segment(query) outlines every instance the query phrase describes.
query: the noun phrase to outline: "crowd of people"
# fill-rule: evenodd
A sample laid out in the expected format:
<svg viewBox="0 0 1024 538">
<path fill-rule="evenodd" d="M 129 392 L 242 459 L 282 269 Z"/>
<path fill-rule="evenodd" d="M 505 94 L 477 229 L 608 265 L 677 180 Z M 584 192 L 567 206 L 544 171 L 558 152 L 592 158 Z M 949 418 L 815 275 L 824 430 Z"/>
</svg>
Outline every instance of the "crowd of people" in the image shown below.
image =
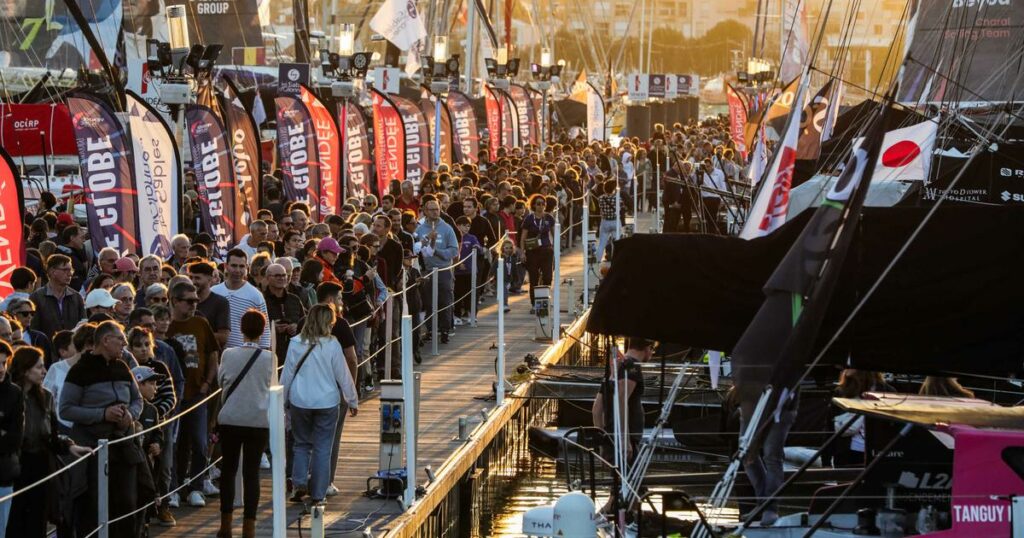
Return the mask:
<svg viewBox="0 0 1024 538">
<path fill-rule="evenodd" d="M 551 284 L 556 227 L 582 238 L 582 204 L 590 204 L 593 225 L 605 221 L 623 223 L 634 181 L 651 181 L 644 154 L 657 150 L 658 140 L 625 139 L 619 147 L 560 136 L 548 147 L 499 148 L 493 161 L 437 166 L 418 183 L 393 181 L 386 194 L 347 198 L 336 214 L 319 215 L 305 203 L 284 201 L 281 171 L 263 175 L 260 209 L 249 217 L 248 234 L 226 251 L 191 218 L 170 242 L 170 256 L 136 255 L 92 244 L 86 224 L 75 222 L 71 208 L 48 192 L 26 214 L 28 261 L 9 275 L 13 290 L 0 305 L 0 498 L 14 492 L 14 498 L 0 504 L 0 526 L 16 536 L 38 536 L 51 524 L 60 537 L 87 536 L 96 526 L 96 456 L 29 491 L 18 492 L 49 473 L 93 452 L 102 440 L 109 441 L 110 516 L 114 518 L 152 503 L 152 508 L 111 525 L 111 536 L 140 536 L 148 525 L 175 526 L 174 510 L 183 505 L 205 507 L 209 497 L 220 495 L 221 525 L 218 536 L 231 536 L 236 476 L 240 471 L 244 487 L 242 536 L 254 536 L 261 468 L 268 468 L 268 390 L 280 380 L 287 398 L 289 431 L 286 463 L 291 501 L 320 502 L 339 491 L 334 483 L 344 419 L 357 414 L 360 398 L 372 393 L 380 379 L 399 376 L 399 371 L 385 372 L 380 349 L 396 343 L 397 321 L 404 312 L 415 317 L 414 355 L 421 362 L 419 348 L 434 337 L 443 345 L 471 314 L 470 291 L 475 285 L 479 302 L 495 295 L 495 271 L 504 271 L 505 297 L 521 293 L 528 282 L 532 310 L 535 287 Z M 601 224 L 602 256 L 613 233 Z M 390 320 L 386 318 L 386 300 L 398 297 Z M 423 320 L 437 312 L 437 335 Z M 690 127 L 676 126 L 671 133 L 682 136 Z M 185 188 L 194 188 L 195 180 L 187 174 Z M 439 305 L 432 305 L 435 278 Z M 474 256 L 477 280 L 471 280 Z"/>
</svg>

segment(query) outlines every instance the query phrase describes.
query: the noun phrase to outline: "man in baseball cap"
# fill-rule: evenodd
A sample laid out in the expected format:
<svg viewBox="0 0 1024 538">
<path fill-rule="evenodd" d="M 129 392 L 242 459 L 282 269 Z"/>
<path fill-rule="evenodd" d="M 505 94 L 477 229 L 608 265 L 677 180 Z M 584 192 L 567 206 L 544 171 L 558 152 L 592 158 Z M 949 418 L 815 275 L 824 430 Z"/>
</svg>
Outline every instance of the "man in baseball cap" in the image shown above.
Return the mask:
<svg viewBox="0 0 1024 538">
<path fill-rule="evenodd" d="M 128 257 L 122 257 L 115 262 L 114 267 L 114 272 L 115 280 L 119 283 L 132 283 L 139 270 L 137 265 L 133 259 Z"/>
<path fill-rule="evenodd" d="M 113 298 L 109 291 L 103 288 L 98 288 L 88 293 L 85 302 L 85 308 L 87 317 L 99 313 L 104 313 L 110 315 L 113 313 L 113 307 L 117 305 L 119 301 Z"/>
</svg>

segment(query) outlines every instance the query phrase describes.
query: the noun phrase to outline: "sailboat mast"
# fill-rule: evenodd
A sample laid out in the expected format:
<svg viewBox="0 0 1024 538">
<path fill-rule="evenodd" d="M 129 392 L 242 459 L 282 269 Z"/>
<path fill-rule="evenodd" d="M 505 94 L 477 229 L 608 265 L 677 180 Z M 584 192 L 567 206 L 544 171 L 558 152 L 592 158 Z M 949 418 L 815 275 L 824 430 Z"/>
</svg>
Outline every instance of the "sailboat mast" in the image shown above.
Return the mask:
<svg viewBox="0 0 1024 538">
<path fill-rule="evenodd" d="M 644 73 L 644 54 L 645 34 L 646 10 L 647 0 L 641 0 L 641 16 L 640 23 L 638 27 L 638 38 L 639 42 L 638 49 L 638 73 Z"/>
<path fill-rule="evenodd" d="M 647 40 L 647 44 L 648 48 L 647 52 L 646 67 L 649 71 L 651 68 L 651 57 L 653 41 L 653 35 L 655 12 L 655 8 L 656 0 L 650 0 L 650 7 L 651 9 L 648 23 L 649 25 Z"/>
</svg>

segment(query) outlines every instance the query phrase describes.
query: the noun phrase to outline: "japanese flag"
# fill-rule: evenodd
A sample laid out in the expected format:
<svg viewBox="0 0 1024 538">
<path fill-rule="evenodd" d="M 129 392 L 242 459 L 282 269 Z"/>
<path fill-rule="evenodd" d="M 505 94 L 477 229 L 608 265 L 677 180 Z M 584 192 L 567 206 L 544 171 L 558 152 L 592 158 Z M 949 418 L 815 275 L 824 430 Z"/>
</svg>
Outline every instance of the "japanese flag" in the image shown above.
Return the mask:
<svg viewBox="0 0 1024 538">
<path fill-rule="evenodd" d="M 884 137 L 880 155 L 871 182 L 893 181 L 897 180 L 928 181 L 931 159 L 934 151 L 938 125 L 935 121 L 927 120 L 917 124 L 887 132 Z M 860 148 L 863 137 L 854 140 L 854 149 Z"/>
</svg>

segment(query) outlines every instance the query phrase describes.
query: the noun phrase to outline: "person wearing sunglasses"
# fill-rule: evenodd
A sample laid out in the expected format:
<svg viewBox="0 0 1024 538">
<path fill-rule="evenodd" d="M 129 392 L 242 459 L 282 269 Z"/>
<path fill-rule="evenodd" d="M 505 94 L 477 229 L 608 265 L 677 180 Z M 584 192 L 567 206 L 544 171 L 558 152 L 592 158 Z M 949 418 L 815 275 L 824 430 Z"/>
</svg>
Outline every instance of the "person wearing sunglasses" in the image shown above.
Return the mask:
<svg viewBox="0 0 1024 538">
<path fill-rule="evenodd" d="M 51 341 L 43 332 L 31 329 L 31 324 L 32 320 L 36 314 L 36 309 L 34 304 L 30 300 L 22 298 L 17 298 L 9 302 L 6 312 L 21 324 L 24 328 L 22 338 L 26 344 L 40 348 L 44 353 L 44 365 L 48 368 L 55 359 Z"/>
<path fill-rule="evenodd" d="M 196 315 L 199 299 L 196 287 L 191 282 L 180 282 L 171 287 L 169 296 L 171 308 L 172 320 L 167 332 L 167 338 L 175 340 L 185 352 L 184 362 L 185 386 L 181 400 L 181 409 L 188 409 L 210 394 L 216 377 L 218 359 L 221 349 L 207 319 Z M 181 417 L 177 445 L 177 474 L 179 479 L 191 477 L 207 467 L 207 405 L 202 403 L 194 411 Z M 204 475 L 192 479 L 186 490 L 188 503 L 193 506 L 205 506 L 205 496 L 220 493 Z M 178 485 L 173 482 L 168 489 L 173 491 Z"/>
</svg>

